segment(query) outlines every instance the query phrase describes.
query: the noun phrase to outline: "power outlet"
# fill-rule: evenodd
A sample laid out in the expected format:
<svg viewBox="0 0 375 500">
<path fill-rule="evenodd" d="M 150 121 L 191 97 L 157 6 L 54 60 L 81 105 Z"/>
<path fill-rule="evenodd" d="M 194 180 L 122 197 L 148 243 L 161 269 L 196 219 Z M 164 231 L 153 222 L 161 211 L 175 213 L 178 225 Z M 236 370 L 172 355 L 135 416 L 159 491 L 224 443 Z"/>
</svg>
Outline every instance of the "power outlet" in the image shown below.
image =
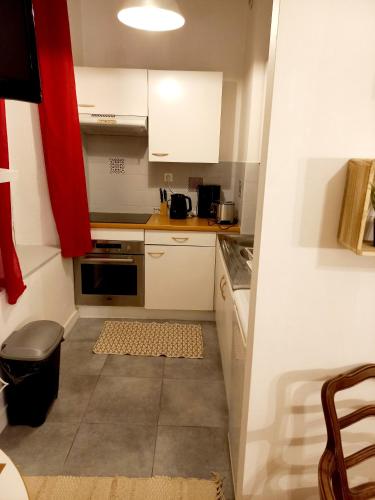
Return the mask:
<svg viewBox="0 0 375 500">
<path fill-rule="evenodd" d="M 189 177 L 188 180 L 188 190 L 191 192 L 196 191 L 198 185 L 202 185 L 203 183 L 203 177 Z"/>
<path fill-rule="evenodd" d="M 164 182 L 168 183 L 172 183 L 173 181 L 173 174 L 171 173 L 164 173 Z"/>
</svg>

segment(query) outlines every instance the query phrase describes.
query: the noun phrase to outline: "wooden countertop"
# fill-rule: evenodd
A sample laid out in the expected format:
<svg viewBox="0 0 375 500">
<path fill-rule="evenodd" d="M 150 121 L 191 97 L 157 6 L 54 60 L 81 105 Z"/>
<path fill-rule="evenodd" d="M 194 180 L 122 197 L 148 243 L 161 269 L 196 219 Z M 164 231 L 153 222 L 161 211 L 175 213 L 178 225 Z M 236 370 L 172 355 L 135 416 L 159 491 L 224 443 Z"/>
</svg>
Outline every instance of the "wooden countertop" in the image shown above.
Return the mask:
<svg viewBox="0 0 375 500">
<path fill-rule="evenodd" d="M 98 223 L 100 222 L 91 223 L 91 228 L 132 229 L 157 230 L 178 231 L 218 232 L 240 233 L 240 227 L 238 224 L 231 226 L 214 224 L 209 220 L 196 217 L 178 220 L 176 219 L 171 219 L 167 216 L 162 216 L 154 213 L 146 224 L 135 224 L 113 223 Z"/>
</svg>

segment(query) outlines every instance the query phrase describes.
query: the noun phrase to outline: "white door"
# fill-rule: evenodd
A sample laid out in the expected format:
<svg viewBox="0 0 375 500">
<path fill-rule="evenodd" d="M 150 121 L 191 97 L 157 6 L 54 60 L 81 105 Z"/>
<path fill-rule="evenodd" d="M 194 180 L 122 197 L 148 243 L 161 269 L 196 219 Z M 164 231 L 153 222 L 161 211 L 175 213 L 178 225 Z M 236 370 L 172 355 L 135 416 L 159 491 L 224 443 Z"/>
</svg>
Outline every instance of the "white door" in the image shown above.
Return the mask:
<svg viewBox="0 0 375 500">
<path fill-rule="evenodd" d="M 148 112 L 147 93 L 148 95 L 147 80 L 147 70 L 143 69 L 97 68 L 93 67 L 78 67 L 74 67 L 78 107 L 79 113 L 98 114 L 110 114 L 140 116 L 147 116 Z"/>
<path fill-rule="evenodd" d="M 219 243 L 217 243 L 216 256 L 215 289 L 215 316 L 222 362 L 222 364 L 228 407 L 230 404 L 231 378 L 231 364 L 232 342 L 232 311 L 234 303 L 233 296 L 229 279 L 221 252 Z"/>
<path fill-rule="evenodd" d="M 244 379 L 246 355 L 246 341 L 242 329 L 236 306 L 234 304 L 233 311 L 233 335 L 231 363 L 231 388 L 229 410 L 229 441 L 232 471 L 235 489 L 236 491 L 237 482 L 240 433 L 244 384 Z"/>
<path fill-rule="evenodd" d="M 215 317 L 220 347 L 221 352 L 223 348 L 223 339 L 225 327 L 224 311 L 225 301 L 223 297 L 222 292 L 221 286 L 225 277 L 225 272 L 222 258 L 220 252 L 219 243 L 217 243 L 216 254 L 215 282 L 214 306 L 215 310 Z"/>
<path fill-rule="evenodd" d="M 221 117 L 222 82 L 223 76 L 220 72 L 179 71 L 166 71 L 150 70 L 148 74 L 149 82 L 149 161 L 215 163 L 219 162 L 220 121 Z"/>
<path fill-rule="evenodd" d="M 207 311 L 213 309 L 215 247 L 206 247 L 154 245 L 145 245 L 145 308 L 150 309 L 179 310 L 202 310 Z"/>
</svg>

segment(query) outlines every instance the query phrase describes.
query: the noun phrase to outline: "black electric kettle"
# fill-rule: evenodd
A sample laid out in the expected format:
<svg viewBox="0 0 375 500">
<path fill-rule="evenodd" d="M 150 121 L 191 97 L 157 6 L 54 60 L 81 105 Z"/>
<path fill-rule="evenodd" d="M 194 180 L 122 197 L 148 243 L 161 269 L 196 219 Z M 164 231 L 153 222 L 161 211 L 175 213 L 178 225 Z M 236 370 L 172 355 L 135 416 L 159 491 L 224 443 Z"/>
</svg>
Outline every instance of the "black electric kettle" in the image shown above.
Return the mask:
<svg viewBox="0 0 375 500">
<path fill-rule="evenodd" d="M 183 219 L 187 218 L 188 212 L 192 211 L 192 205 L 191 198 L 183 194 L 171 194 L 170 208 L 169 217 L 172 219 Z M 186 205 L 188 201 L 188 206 Z"/>
</svg>

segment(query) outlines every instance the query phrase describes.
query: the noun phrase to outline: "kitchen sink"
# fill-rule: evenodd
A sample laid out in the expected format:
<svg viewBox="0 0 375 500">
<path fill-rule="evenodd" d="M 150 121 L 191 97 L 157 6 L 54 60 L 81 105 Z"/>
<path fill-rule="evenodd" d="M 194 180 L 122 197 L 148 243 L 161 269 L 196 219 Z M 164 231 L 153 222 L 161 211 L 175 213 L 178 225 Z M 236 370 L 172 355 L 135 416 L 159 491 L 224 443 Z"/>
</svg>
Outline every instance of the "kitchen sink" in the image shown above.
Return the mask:
<svg viewBox="0 0 375 500">
<path fill-rule="evenodd" d="M 218 237 L 221 248 L 228 272 L 233 290 L 246 289 L 251 289 L 251 284 L 253 252 L 254 235 L 239 235 L 219 234 Z"/>
</svg>

